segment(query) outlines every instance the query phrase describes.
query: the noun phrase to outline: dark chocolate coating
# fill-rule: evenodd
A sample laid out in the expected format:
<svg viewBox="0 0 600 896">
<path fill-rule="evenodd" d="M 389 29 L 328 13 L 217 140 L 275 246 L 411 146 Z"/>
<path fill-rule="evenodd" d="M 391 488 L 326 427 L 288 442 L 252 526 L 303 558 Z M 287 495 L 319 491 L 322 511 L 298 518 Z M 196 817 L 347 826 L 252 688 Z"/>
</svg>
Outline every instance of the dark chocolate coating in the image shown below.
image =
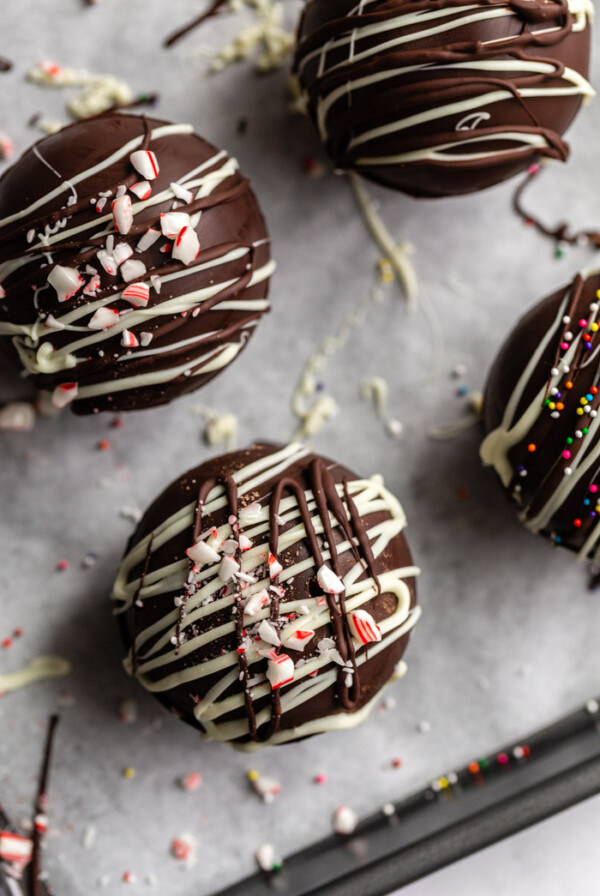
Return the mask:
<svg viewBox="0 0 600 896">
<path fill-rule="evenodd" d="M 308 99 L 309 113 L 316 120 L 319 101 L 337 89 L 342 92 L 326 114 L 326 148 L 338 169 L 355 171 L 376 182 L 420 198 L 462 194 L 484 189 L 524 170 L 542 156 L 566 161 L 569 146 L 560 138 L 577 114 L 583 95 L 518 97 L 518 90 L 559 88 L 565 65 L 587 78 L 590 52 L 590 26 L 575 31 L 566 0 L 482 0 L 477 11 L 508 9 L 513 15 L 461 23 L 474 13 L 470 0 L 374 0 L 360 9 L 356 0 L 323 0 L 307 3 L 300 22 L 295 67 Z M 401 130 L 372 137 L 368 143 L 351 147 L 351 141 L 365 132 L 442 107 L 489 94 L 507 88 L 510 94 L 501 102 L 474 104 L 470 110 L 453 110 L 430 120 L 411 122 Z M 446 21 L 444 17 L 399 26 L 364 36 L 360 30 L 414 14 L 425 16 L 445 10 L 457 21 L 442 33 L 425 34 L 426 30 Z M 376 158 L 427 150 L 445 145 L 444 158 L 422 158 L 377 165 Z M 506 60 L 524 60 L 523 70 L 513 71 L 452 68 L 459 63 L 502 62 Z M 503 135 L 510 133 L 542 136 L 545 146 L 522 146 Z M 360 86 L 356 81 L 415 65 L 416 69 Z M 552 65 L 549 73 L 527 71 L 525 65 L 533 60 Z M 488 158 L 452 160 L 453 154 L 490 153 Z M 331 48 L 327 44 L 354 33 L 353 43 Z M 319 71 L 320 55 L 307 60 L 310 53 L 325 49 L 325 71 Z M 374 46 L 378 52 L 359 57 Z M 477 143 L 466 145 L 473 137 L 483 138 Z M 409 37 L 393 47 L 392 41 Z M 488 118 L 475 120 L 482 111 Z M 374 160 L 361 162 L 361 155 Z"/>
<path fill-rule="evenodd" d="M 109 276 L 95 256 L 105 246 L 107 231 L 115 235 L 115 243 L 126 242 L 134 249 L 133 259 L 144 263 L 148 272 L 138 279 L 149 284 L 151 275 L 163 276 L 187 269 L 183 262 L 171 257 L 172 241 L 163 236 L 142 253 L 134 248 L 150 226 L 160 230 L 160 214 L 174 210 L 185 213 L 203 210 L 197 228 L 201 251 L 190 267 L 207 261 L 206 269 L 163 283 L 159 293 L 151 286 L 146 319 L 130 328 L 137 339 L 142 331 L 152 335 L 149 347 L 123 347 L 120 332 L 108 336 L 83 352 L 75 352 L 78 362 L 75 368 L 32 374 L 36 387 L 51 392 L 62 383 L 76 382 L 81 393 L 71 406 L 77 414 L 140 409 L 166 403 L 207 383 L 219 370 L 208 370 L 195 376 L 203 357 L 230 344 L 245 344 L 263 311 L 210 308 L 222 300 L 248 301 L 267 298 L 268 278 L 249 287 L 249 276 L 269 262 L 270 254 L 265 223 L 253 191 L 237 169 L 203 199 L 188 206 L 169 192 L 169 186 L 217 155 L 219 151 L 194 133 L 177 133 L 155 139 L 144 136 L 165 122 L 116 111 L 75 123 L 41 140 L 0 178 L 0 220 L 13 215 L 56 189 L 62 183 L 102 162 L 136 137 L 146 139 L 142 147 L 156 153 L 160 174 L 150 182 L 153 196 L 165 190 L 170 196 L 137 212 L 129 234 L 116 234 L 112 220 L 52 245 L 51 264 L 37 251 L 26 265 L 3 277 L 1 263 L 25 256 L 45 226 L 66 219 L 62 233 L 108 215 L 118 186 L 124 184 L 134 205 L 140 201 L 128 188 L 145 178 L 130 163 L 130 152 L 76 184 L 77 204 L 66 205 L 71 194 L 68 189 L 17 221 L 0 227 L 0 280 L 6 295 L 0 302 L 0 327 L 4 324 L 30 325 L 50 314 L 57 318 L 126 287 L 121 275 Z M 45 285 L 54 264 L 77 269 L 87 284 L 92 276 L 86 269 L 90 264 L 100 275 L 100 290 L 90 298 L 80 291 L 65 302 L 58 302 L 55 290 Z M 171 299 L 225 281 L 234 281 L 213 298 L 184 313 L 150 313 Z M 67 345 L 82 335 L 65 329 L 42 333 L 55 349 Z M 187 371 L 165 381 L 135 383 L 136 377 L 152 375 L 160 381 L 162 371 L 187 366 Z M 9 355 L 20 365 L 10 333 L 0 339 Z M 246 247 L 238 259 L 217 263 L 226 252 Z M 119 297 L 110 306 L 120 312 L 131 310 L 132 305 Z M 218 170 L 228 159 L 224 156 L 197 176 Z M 85 389 L 103 383 L 103 394 L 85 396 Z M 112 191 L 100 213 L 95 208 L 102 192 Z M 118 382 L 133 377 L 131 387 L 119 391 Z M 76 321 L 84 331 L 92 315 Z M 34 303 L 34 288 L 43 288 L 38 295 L 38 309 Z"/>
<path fill-rule="evenodd" d="M 126 554 L 172 515 L 191 502 L 196 502 L 196 527 L 191 526 L 146 555 L 146 559 L 128 572 L 127 582 L 148 581 L 156 570 L 186 558 L 186 552 L 200 531 L 227 523 L 230 513 L 236 513 L 233 497 L 222 509 L 201 518 L 197 508 L 216 481 L 221 482 L 250 463 L 279 451 L 280 446 L 261 444 L 208 461 L 171 484 L 148 509 L 130 541 Z M 371 701 L 381 687 L 389 681 L 410 637 L 406 632 L 355 670 L 355 685 L 347 689 L 341 669 L 336 682 L 295 708 L 282 712 L 278 690 L 249 702 L 218 721 L 248 719 L 249 733 L 233 742 L 268 741 L 274 733 L 291 729 L 306 722 L 344 712 L 354 713 Z M 294 457 L 283 473 L 277 474 L 243 497 L 242 506 L 256 501 L 271 511 L 270 531 L 259 539 L 270 543 L 272 552 L 288 526 L 275 519 L 279 508 L 278 491 L 288 498 L 295 486 L 325 501 L 335 517 L 335 503 L 328 498 L 330 484 L 358 479 L 344 467 L 311 453 L 299 459 Z M 402 532 L 394 535 L 378 558 L 371 557 L 366 530 L 391 517 L 385 508 L 359 518 L 357 525 L 358 554 L 346 549 L 328 562 L 343 576 L 359 558 L 365 569 L 359 579 L 412 565 L 411 554 Z M 174 601 L 182 593 L 181 589 L 142 598 L 140 607 L 134 602 L 119 618 L 127 647 L 131 649 L 135 637 L 173 611 Z M 217 673 L 158 692 L 156 696 L 185 721 L 202 729 L 192 711 L 222 676 Z M 354 646 L 344 620 L 344 598 L 341 594 L 338 611 L 334 602 L 329 624 L 318 629 L 303 653 L 286 650 L 296 661 L 314 656 L 320 639 L 332 637 L 345 660 L 362 654 L 374 645 Z M 212 641 L 180 659 L 146 673 L 152 681 L 237 649 L 243 636 L 241 614 L 237 631 Z M 285 614 L 286 603 L 296 600 L 312 602 L 322 593 L 316 575 L 319 560 L 290 581 L 281 581 L 286 594 L 271 605 L 271 619 L 275 622 Z M 305 535 L 277 555 L 284 569 L 318 554 L 324 539 L 317 537 L 318 547 Z M 362 605 L 378 623 L 396 610 L 397 596 L 382 591 Z M 240 675 L 222 696 L 243 694 L 247 671 L 243 654 L 240 655 Z M 232 605 L 209 615 L 209 631 L 232 620 Z M 271 705 L 270 723 L 252 727 L 258 712 Z M 415 582 L 412 576 L 405 580 L 410 593 L 410 607 L 415 605 Z M 251 675 L 266 670 L 267 659 L 252 664 Z M 332 530 L 335 545 L 344 540 L 338 525 Z M 146 644 L 139 657 L 133 657 L 134 668 L 142 666 Z M 159 654 L 173 650 L 169 642 Z M 205 630 L 201 621 L 195 636 Z M 302 514 L 306 532 L 311 528 Z M 185 615 L 181 621 L 181 631 L 185 631 Z M 281 687 L 282 694 L 295 685 Z M 345 525 L 352 525 L 344 512 Z"/>
<path fill-rule="evenodd" d="M 596 326 L 600 273 L 578 277 L 573 282 L 536 305 L 517 324 L 500 350 L 491 369 L 485 390 L 483 412 L 483 427 L 486 435 L 500 427 L 506 407 L 526 367 L 548 333 L 551 337 L 526 381 L 512 418 L 504 428 L 511 428 L 532 404 L 536 411 L 517 442 L 506 454 L 514 473 L 505 491 L 520 509 L 522 522 L 529 523 L 551 501 L 556 504 L 546 523 L 533 529 L 558 544 L 579 552 L 600 520 L 596 506 L 600 504 L 600 434 L 596 428 L 596 413 L 600 404 L 600 340 Z M 563 361 L 570 345 L 577 345 L 571 363 Z M 597 545 L 595 538 L 584 554 L 591 558 Z M 589 461 L 589 466 L 579 478 L 579 467 Z M 563 362 L 569 367 L 567 373 L 562 370 Z"/>
</svg>

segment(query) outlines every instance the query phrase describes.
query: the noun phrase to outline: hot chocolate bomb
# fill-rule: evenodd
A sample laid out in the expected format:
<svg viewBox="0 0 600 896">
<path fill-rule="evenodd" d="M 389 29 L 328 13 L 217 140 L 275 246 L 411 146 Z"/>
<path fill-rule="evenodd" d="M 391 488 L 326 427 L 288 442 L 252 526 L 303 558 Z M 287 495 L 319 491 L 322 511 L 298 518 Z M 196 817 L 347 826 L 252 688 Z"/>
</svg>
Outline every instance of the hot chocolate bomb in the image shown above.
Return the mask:
<svg viewBox="0 0 600 896">
<path fill-rule="evenodd" d="M 332 729 L 355 726 L 369 714 L 382 687 L 405 670 L 401 659 L 419 611 L 415 604 L 415 569 L 403 532 L 406 517 L 398 501 L 384 487 L 380 476 L 362 480 L 343 467 L 295 444 L 284 447 L 258 445 L 209 461 L 176 480 L 147 511 L 128 545 L 112 595 L 128 649 L 126 669 L 166 705 L 210 739 L 231 742 L 243 749 L 282 743 Z"/>
<path fill-rule="evenodd" d="M 422 198 L 474 192 L 509 178 L 543 157 L 566 160 L 569 149 L 562 137 L 585 98 L 594 95 L 587 78 L 590 50 L 590 28 L 593 6 L 590 0 L 403 0 L 324 0 L 307 3 L 300 23 L 295 65 L 311 116 L 329 153 L 338 169 L 354 170 L 376 182 Z"/>
<path fill-rule="evenodd" d="M 481 447 L 481 456 L 485 464 L 493 466 L 509 496 L 519 508 L 520 519 L 528 529 L 576 552 L 580 558 L 600 563 L 600 282 L 600 272 L 577 275 L 574 281 L 537 305 L 520 320 L 500 351 L 491 370 L 484 396 L 483 422 L 486 435 Z"/>
<path fill-rule="evenodd" d="M 102 410 L 130 410 L 163 404 L 206 383 L 233 360 L 243 348 L 262 314 L 268 310 L 268 281 L 273 268 L 265 224 L 253 192 L 234 160 L 197 136 L 190 125 L 171 124 L 124 113 L 110 113 L 74 124 L 34 145 L 0 180 L 0 342 L 40 389 L 50 393 L 55 406 L 69 405 L 79 415 Z"/>
</svg>

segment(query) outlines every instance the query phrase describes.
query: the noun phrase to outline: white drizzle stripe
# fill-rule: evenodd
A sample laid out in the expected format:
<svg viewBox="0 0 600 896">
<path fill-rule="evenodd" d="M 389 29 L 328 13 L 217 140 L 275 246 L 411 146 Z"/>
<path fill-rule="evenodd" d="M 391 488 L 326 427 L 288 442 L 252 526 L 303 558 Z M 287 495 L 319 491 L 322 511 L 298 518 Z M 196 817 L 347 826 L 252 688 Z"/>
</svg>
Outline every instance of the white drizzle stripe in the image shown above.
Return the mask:
<svg viewBox="0 0 600 896">
<path fill-rule="evenodd" d="M 236 739 L 249 733 L 248 719 L 220 722 L 221 717 L 244 706 L 243 693 L 222 697 L 239 677 L 239 659 L 235 649 L 185 669 L 169 671 L 170 665 L 236 630 L 235 620 L 230 619 L 194 635 L 191 628 L 200 621 L 224 613 L 236 603 L 234 595 L 221 595 L 223 583 L 218 577 L 219 563 L 196 570 L 191 581 L 199 587 L 187 599 L 183 628 L 187 639 L 175 647 L 172 640 L 177 632 L 179 610 L 166 604 L 164 616 L 136 634 L 135 642 L 124 665 L 132 674 L 135 654 L 135 675 L 148 690 L 158 693 L 214 675 L 220 676 L 194 712 L 209 738 L 220 740 Z M 140 578 L 130 580 L 131 571 L 184 532 L 193 529 L 196 505 L 193 501 L 171 515 L 130 549 L 122 561 L 113 591 L 116 614 L 130 610 L 134 599 L 142 602 L 165 595 L 167 601 L 189 581 L 189 562 L 177 561 L 145 573 L 142 588 Z M 384 512 L 388 517 L 365 530 L 375 559 L 404 528 L 406 519 L 398 500 L 386 490 L 380 477 L 347 482 L 348 492 L 361 519 Z M 417 608 L 411 609 L 411 592 L 405 580 L 417 576 L 420 570 L 413 566 L 385 571 L 378 576 L 382 593 L 396 596 L 396 610 L 379 624 L 384 638 L 356 657 L 359 665 L 389 646 L 414 626 L 420 613 Z M 293 444 L 249 464 L 232 475 L 241 497 L 284 475 L 286 470 L 310 453 L 302 445 Z M 281 697 L 282 713 L 312 698 L 320 689 L 332 686 L 339 672 L 330 654 L 313 656 L 296 669 L 294 682 Z M 242 571 L 247 574 L 264 567 L 269 551 L 269 508 L 263 508 L 256 522 L 243 527 L 254 546 L 242 555 Z M 280 635 L 283 642 L 299 627 L 321 628 L 330 622 L 328 605 L 319 606 L 317 597 L 283 602 L 281 612 L 292 613 L 303 603 L 310 611 L 282 625 Z M 363 563 L 354 561 L 344 576 L 347 612 L 354 611 L 375 598 L 377 585 L 365 571 Z M 306 532 L 295 496 L 283 496 L 277 512 L 285 524 L 279 536 L 278 555 L 306 539 Z M 349 714 L 339 713 L 315 722 L 315 731 L 356 724 L 366 715 L 361 711 Z M 228 506 L 224 486 L 216 485 L 206 498 L 203 514 L 207 516 Z M 290 578 L 315 567 L 316 559 L 310 556 L 283 569 L 277 580 L 283 587 Z M 311 490 L 305 491 L 311 522 L 317 535 L 323 534 L 323 526 Z M 245 652 L 249 667 L 265 662 L 254 644 Z M 266 578 L 250 584 L 244 593 L 248 597 L 270 585 Z M 268 682 L 253 687 L 253 701 L 271 693 Z M 335 546 L 339 556 L 348 555 L 353 546 L 344 538 Z M 232 534 L 229 522 L 219 527 L 218 538 L 224 540 Z M 268 741 L 273 743 L 299 735 L 282 731 Z M 269 720 L 269 707 L 257 714 L 257 726 Z M 269 609 L 262 609 L 253 619 L 254 624 L 269 617 Z M 331 527 L 339 528 L 339 521 L 330 513 Z M 344 501 L 343 484 L 338 484 L 335 490 Z M 321 672 L 315 681 L 307 677 L 314 671 Z M 324 563 L 330 558 L 330 550 L 323 550 Z"/>
</svg>

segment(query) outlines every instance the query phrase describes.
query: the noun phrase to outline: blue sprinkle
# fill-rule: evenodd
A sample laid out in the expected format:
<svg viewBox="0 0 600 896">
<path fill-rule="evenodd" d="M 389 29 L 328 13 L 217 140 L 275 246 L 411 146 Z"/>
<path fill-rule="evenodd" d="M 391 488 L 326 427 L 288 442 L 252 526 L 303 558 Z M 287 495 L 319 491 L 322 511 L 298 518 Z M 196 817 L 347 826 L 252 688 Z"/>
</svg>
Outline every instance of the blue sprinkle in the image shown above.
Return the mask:
<svg viewBox="0 0 600 896">
<path fill-rule="evenodd" d="M 469 394 L 470 390 L 469 386 L 465 385 L 462 385 L 458 387 L 457 391 L 457 395 L 461 397 L 463 397 Z"/>
<path fill-rule="evenodd" d="M 587 506 L 588 505 L 591 503 L 590 500 L 591 499 L 584 499 L 583 503 Z"/>
<path fill-rule="evenodd" d="M 555 536 L 555 543 L 558 544 L 562 543 L 562 537 L 560 536 Z"/>
</svg>

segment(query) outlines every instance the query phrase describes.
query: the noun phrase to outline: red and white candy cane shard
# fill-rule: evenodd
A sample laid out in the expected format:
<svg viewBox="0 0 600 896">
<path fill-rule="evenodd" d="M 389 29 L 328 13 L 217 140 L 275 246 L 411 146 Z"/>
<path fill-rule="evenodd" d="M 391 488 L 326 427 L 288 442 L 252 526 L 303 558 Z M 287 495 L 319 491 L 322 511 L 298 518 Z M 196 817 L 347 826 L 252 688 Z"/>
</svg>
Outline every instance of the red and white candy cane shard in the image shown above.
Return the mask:
<svg viewBox="0 0 600 896">
<path fill-rule="evenodd" d="M 140 200 L 146 200 L 151 196 L 152 192 L 152 188 L 150 184 L 147 180 L 142 181 L 138 182 L 129 187 L 130 191 Z"/>
<path fill-rule="evenodd" d="M 258 502 L 251 502 L 251 503 L 242 508 L 239 512 L 239 521 L 241 525 L 245 525 L 260 521 L 262 516 L 262 505 Z"/>
<path fill-rule="evenodd" d="M 131 259 L 126 260 L 119 270 L 124 281 L 128 283 L 139 279 L 145 276 L 147 272 L 145 264 L 139 260 Z"/>
<path fill-rule="evenodd" d="M 307 644 L 311 641 L 315 634 L 314 630 L 306 629 L 298 629 L 284 641 L 284 646 L 298 651 L 304 651 Z"/>
<path fill-rule="evenodd" d="M 55 388 L 52 394 L 52 403 L 54 407 L 62 408 L 74 401 L 78 393 L 78 385 L 75 381 L 70 383 L 63 383 Z"/>
<path fill-rule="evenodd" d="M 160 223 L 162 232 L 165 237 L 172 240 L 176 239 L 181 230 L 191 224 L 190 216 L 186 213 L 180 212 L 168 212 L 160 214 Z"/>
<path fill-rule="evenodd" d="M 186 226 L 178 234 L 173 247 L 172 256 L 174 259 L 182 261 L 186 266 L 196 259 L 200 251 L 200 243 L 196 231 L 190 226 Z"/>
<path fill-rule="evenodd" d="M 325 593 L 330 594 L 338 594 L 344 591 L 344 585 L 341 579 L 335 574 L 331 568 L 324 564 L 323 564 L 317 572 L 317 577 L 319 584 Z"/>
<path fill-rule="evenodd" d="M 239 539 L 239 544 L 240 548 L 243 552 L 248 550 L 253 547 L 253 541 L 243 534 L 240 534 Z"/>
<path fill-rule="evenodd" d="M 97 252 L 96 257 L 98 261 L 109 275 L 114 276 L 117 274 L 118 266 L 112 254 L 103 249 L 102 249 Z"/>
<path fill-rule="evenodd" d="M 84 283 L 82 278 L 76 268 L 65 267 L 61 265 L 56 265 L 47 277 L 47 282 L 55 289 L 59 303 L 68 300 L 76 294 Z"/>
<path fill-rule="evenodd" d="M 211 563 L 211 564 L 218 563 L 221 559 L 219 554 L 209 545 L 204 541 L 199 541 L 185 552 L 193 563 L 202 566 Z"/>
<path fill-rule="evenodd" d="M 268 661 L 266 674 L 273 690 L 275 690 L 293 681 L 295 669 L 293 660 L 286 654 L 275 654 L 273 650 Z"/>
<path fill-rule="evenodd" d="M 276 647 L 280 645 L 281 641 L 275 625 L 269 619 L 265 619 L 260 622 L 258 629 L 258 635 L 263 641 Z"/>
<path fill-rule="evenodd" d="M 270 603 L 269 593 L 263 588 L 261 591 L 255 594 L 251 595 L 245 603 L 243 612 L 245 616 L 251 617 L 256 615 Z"/>
<path fill-rule="evenodd" d="M 348 624 L 352 635 L 356 638 L 363 644 L 381 641 L 382 635 L 379 627 L 372 616 L 367 611 L 359 609 L 351 613 L 348 617 Z"/>
<path fill-rule="evenodd" d="M 122 298 L 135 307 L 145 307 L 148 303 L 149 299 L 150 289 L 146 283 L 140 282 L 136 282 L 128 285 L 122 292 Z"/>
<path fill-rule="evenodd" d="M 147 150 L 138 150 L 130 154 L 130 162 L 138 173 L 147 180 L 153 180 L 157 178 L 159 174 L 159 168 L 156 156 L 154 152 Z"/>
<path fill-rule="evenodd" d="M 88 328 L 94 330 L 105 330 L 114 326 L 119 320 L 119 312 L 115 309 L 108 307 L 100 307 L 94 314 L 88 323 Z"/>
<path fill-rule="evenodd" d="M 269 574 L 271 579 L 275 578 L 277 576 L 282 572 L 283 568 L 282 566 L 275 556 L 271 552 L 268 559 Z"/>
<path fill-rule="evenodd" d="M 233 578 L 235 574 L 239 571 L 240 565 L 233 557 L 225 556 L 222 560 L 219 569 L 219 576 L 223 582 L 226 582 Z"/>
<path fill-rule="evenodd" d="M 130 348 L 136 347 L 140 344 L 135 334 L 127 329 L 123 331 L 121 338 L 121 344 L 123 347 Z"/>
<path fill-rule="evenodd" d="M 47 815 L 42 813 L 38 813 L 34 819 L 34 826 L 37 832 L 46 833 L 48 830 L 49 824 Z"/>
<path fill-rule="evenodd" d="M 194 200 L 194 195 L 192 191 L 188 189 L 177 183 L 171 183 L 170 187 L 175 196 L 187 204 L 189 204 Z"/>
<path fill-rule="evenodd" d="M 112 204 L 112 210 L 114 225 L 118 233 L 123 234 L 127 234 L 133 225 L 133 215 L 131 198 L 127 195 L 116 197 Z"/>
<path fill-rule="evenodd" d="M 142 236 L 138 242 L 136 248 L 138 252 L 143 252 L 148 250 L 159 239 L 161 235 L 160 231 L 151 227 Z"/>
<path fill-rule="evenodd" d="M 114 247 L 112 254 L 117 265 L 120 265 L 133 255 L 133 249 L 128 243 L 120 242 Z"/>
<path fill-rule="evenodd" d="M 12 862 L 21 864 L 29 862 L 31 858 L 33 845 L 30 838 L 18 835 L 9 831 L 0 831 L 0 860 L 7 862 Z"/>
<path fill-rule="evenodd" d="M 192 861 L 196 850 L 196 840 L 191 834 L 183 834 L 173 840 L 171 846 L 172 855 L 177 859 L 188 863 Z"/>
</svg>

